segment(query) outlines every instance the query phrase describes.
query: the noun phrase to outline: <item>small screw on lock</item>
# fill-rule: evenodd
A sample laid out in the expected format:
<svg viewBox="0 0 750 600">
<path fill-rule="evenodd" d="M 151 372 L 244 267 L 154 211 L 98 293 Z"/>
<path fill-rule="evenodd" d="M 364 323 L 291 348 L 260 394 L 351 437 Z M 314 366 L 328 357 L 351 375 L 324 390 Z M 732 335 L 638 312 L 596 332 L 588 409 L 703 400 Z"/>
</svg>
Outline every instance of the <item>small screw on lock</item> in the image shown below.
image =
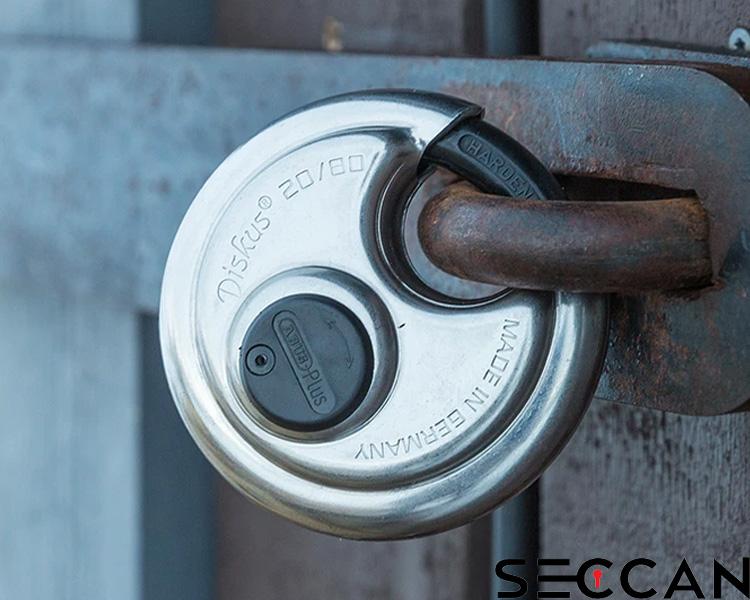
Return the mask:
<svg viewBox="0 0 750 600">
<path fill-rule="evenodd" d="M 265 345 L 259 344 L 251 348 L 247 353 L 245 360 L 246 367 L 251 373 L 257 376 L 261 376 L 266 375 L 272 371 L 275 365 L 275 355 L 272 349 Z"/>
</svg>

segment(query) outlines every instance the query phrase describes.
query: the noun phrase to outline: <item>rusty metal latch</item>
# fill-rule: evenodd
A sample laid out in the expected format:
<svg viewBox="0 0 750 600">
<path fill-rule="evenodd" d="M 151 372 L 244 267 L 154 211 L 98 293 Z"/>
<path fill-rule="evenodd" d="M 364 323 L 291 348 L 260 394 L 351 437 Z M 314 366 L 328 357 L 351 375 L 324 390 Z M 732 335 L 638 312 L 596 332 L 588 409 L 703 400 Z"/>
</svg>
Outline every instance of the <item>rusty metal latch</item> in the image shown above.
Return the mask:
<svg viewBox="0 0 750 600">
<path fill-rule="evenodd" d="M 611 292 L 609 345 L 596 398 L 686 414 L 714 415 L 750 409 L 750 221 L 748 158 L 750 154 L 750 58 L 640 44 L 602 43 L 590 51 L 600 61 L 500 61 L 485 82 L 450 83 L 442 88 L 485 105 L 487 120 L 524 145 L 562 181 L 569 200 L 540 200 L 522 188 L 505 190 L 450 188 L 427 202 L 419 218 L 422 257 L 443 275 L 492 293 L 497 285 L 545 289 Z M 617 200 L 613 202 L 577 202 L 588 198 Z M 490 191 L 521 199 L 483 194 Z"/>
<path fill-rule="evenodd" d="M 447 272 L 466 279 L 526 289 L 586 292 L 638 292 L 648 290 L 672 290 L 708 286 L 712 279 L 708 216 L 698 199 L 689 197 L 639 201 L 553 201 L 523 198 L 511 198 L 482 193 L 470 186 L 460 183 L 448 187 L 430 200 L 420 216 L 419 233 L 424 249 L 433 262 Z"/>
</svg>

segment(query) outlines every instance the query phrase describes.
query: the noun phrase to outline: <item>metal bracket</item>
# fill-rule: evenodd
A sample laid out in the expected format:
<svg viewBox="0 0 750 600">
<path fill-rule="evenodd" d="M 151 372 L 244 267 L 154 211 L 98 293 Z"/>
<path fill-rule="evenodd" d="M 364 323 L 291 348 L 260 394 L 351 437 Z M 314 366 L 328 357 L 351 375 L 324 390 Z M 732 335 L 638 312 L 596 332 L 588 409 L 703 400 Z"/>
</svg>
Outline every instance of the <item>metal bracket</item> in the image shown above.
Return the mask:
<svg viewBox="0 0 750 600">
<path fill-rule="evenodd" d="M 619 64 L 619 73 L 590 78 L 597 66 L 583 67 L 567 83 L 550 78 L 543 105 L 520 96 L 493 97 L 492 111 L 500 125 L 527 144 L 560 174 L 624 180 L 673 188 L 698 197 L 670 198 L 656 201 L 582 202 L 548 202 L 492 196 L 461 185 L 450 186 L 427 203 L 420 219 L 420 239 L 429 258 L 448 273 L 482 283 L 534 289 L 558 289 L 588 292 L 616 292 L 610 348 L 598 397 L 688 414 L 715 414 L 748 408 L 747 282 L 750 275 L 747 195 L 750 179 L 747 174 L 747 98 L 750 93 L 750 59 L 746 54 L 697 48 L 614 41 L 600 43 L 587 50 L 588 57 Z M 535 127 L 551 122 L 561 129 L 556 146 L 544 145 L 551 134 Z M 647 80 L 642 64 L 660 67 L 659 81 Z M 690 79 L 700 80 L 698 95 L 688 87 Z M 557 100 L 562 93 L 571 93 L 572 103 Z"/>
<path fill-rule="evenodd" d="M 619 295 L 613 298 L 610 345 L 597 397 L 680 413 L 710 415 L 740 410 L 750 397 L 750 301 L 750 178 L 746 172 L 750 152 L 750 109 L 743 95 L 750 77 L 732 54 L 730 64 L 722 60 L 693 62 L 706 54 L 686 54 L 690 64 L 678 64 L 679 56 L 659 47 L 650 64 L 543 62 L 536 68 L 528 65 L 520 80 L 495 87 L 466 84 L 449 90 L 488 106 L 488 119 L 522 142 L 556 173 L 644 183 L 695 193 L 709 214 L 711 259 L 716 277 L 712 286 L 693 292 L 650 292 L 634 296 Z M 632 47 L 639 60 L 644 60 L 644 47 Z M 599 46 L 600 55 L 620 46 Z"/>
</svg>

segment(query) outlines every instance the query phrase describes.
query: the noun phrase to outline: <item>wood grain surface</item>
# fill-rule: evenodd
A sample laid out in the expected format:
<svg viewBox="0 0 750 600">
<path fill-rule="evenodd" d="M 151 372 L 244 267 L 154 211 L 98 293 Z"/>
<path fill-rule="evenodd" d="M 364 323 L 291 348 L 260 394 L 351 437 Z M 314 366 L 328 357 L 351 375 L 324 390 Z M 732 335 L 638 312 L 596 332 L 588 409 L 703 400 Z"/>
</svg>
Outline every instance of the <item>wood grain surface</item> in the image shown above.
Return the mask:
<svg viewBox="0 0 750 600">
<path fill-rule="evenodd" d="M 314 599 L 347 598 L 362 600 L 447 600 L 485 597 L 488 557 L 476 553 L 486 544 L 480 537 L 490 530 L 486 521 L 427 538 L 395 542 L 361 542 L 339 539 L 309 531 L 253 505 L 223 481 L 219 485 L 218 499 L 217 564 L 218 600 L 233 600 L 250 596 L 265 600 L 284 600 L 297 597 Z"/>
<path fill-rule="evenodd" d="M 49 247 L 37 253 L 38 244 L 22 235 L 14 218 L 35 219 L 28 210 L 18 211 L 10 206 L 18 188 L 4 185 L 0 198 L 1 236 L 8 246 L 0 261 L 6 264 L 21 256 L 26 274 L 0 282 L 0 544 L 0 599 L 84 599 L 135 600 L 140 598 L 139 413 L 137 317 L 128 305 L 102 302 L 97 289 L 71 291 L 37 274 L 46 268 L 57 271 L 62 279 L 73 276 Z M 128 42 L 137 38 L 137 0 L 3 0 L 0 10 L 0 36 L 61 40 L 112 40 Z M 18 176 L 21 163 L 37 165 L 37 179 L 60 171 L 69 157 L 66 151 L 44 157 L 46 144 L 38 139 L 33 144 L 41 154 L 26 155 L 11 167 Z M 65 203 L 60 201 L 59 186 L 53 184 L 45 194 L 56 207 L 46 213 L 44 240 L 62 229 L 60 215 L 66 212 Z M 0 146 L 12 146 L 4 126 L 19 116 L 13 111 L 4 114 Z M 2 97 L 15 85 L 4 68 Z M 28 138 L 35 138 L 35 127 L 18 130 Z M 71 230 L 62 232 L 75 244 Z M 91 197 L 89 207 L 98 201 Z"/>
<path fill-rule="evenodd" d="M 217 32 L 220 45 L 248 47 L 315 50 L 330 49 L 352 52 L 385 52 L 391 54 L 418 54 L 467 55 L 480 54 L 484 46 L 482 0 L 405 0 L 380 2 L 352 2 L 348 0 L 286 0 L 275 2 L 264 0 L 217 0 Z"/>
<path fill-rule="evenodd" d="M 649 557 L 663 567 L 641 577 L 650 584 L 666 586 L 666 575 L 673 574 L 682 557 L 687 557 L 699 581 L 707 582 L 706 593 L 712 592 L 711 570 L 713 558 L 719 559 L 736 573 L 741 573 L 740 557 L 748 555 L 750 524 L 750 414 L 744 413 L 714 417 L 683 416 L 600 401 L 595 401 L 573 440 L 543 478 L 541 496 L 542 556 L 570 558 L 573 565 L 600 555 L 619 564 L 636 557 Z"/>
<path fill-rule="evenodd" d="M 720 47 L 725 48 L 732 30 L 739 26 L 750 27 L 750 3 L 746 0 L 540 0 L 542 54 L 553 56 L 581 56 L 589 45 L 597 41 L 608 39 L 651 40 Z"/>
</svg>

